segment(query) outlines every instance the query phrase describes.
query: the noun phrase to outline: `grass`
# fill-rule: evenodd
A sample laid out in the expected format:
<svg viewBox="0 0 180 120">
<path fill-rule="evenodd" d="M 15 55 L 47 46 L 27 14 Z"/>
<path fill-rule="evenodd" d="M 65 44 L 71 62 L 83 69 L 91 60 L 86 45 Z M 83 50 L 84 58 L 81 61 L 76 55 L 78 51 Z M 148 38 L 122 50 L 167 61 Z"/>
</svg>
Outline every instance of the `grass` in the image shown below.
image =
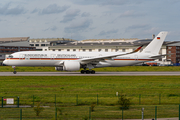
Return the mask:
<svg viewBox="0 0 180 120">
<path fill-rule="evenodd" d="M 45 77 L 39 76 L 28 76 L 24 77 L 18 76 L 13 76 L 9 77 L 1 76 L 0 81 L 1 82 L 0 87 L 1 91 L 0 95 L 2 96 L 7 95 L 25 95 L 28 91 L 28 95 L 39 94 L 45 94 L 43 95 L 52 94 L 60 94 L 58 93 L 65 94 L 80 94 L 84 95 L 89 94 L 101 94 L 105 95 L 114 94 L 117 92 L 122 92 L 122 91 L 127 94 L 165 94 L 169 94 L 169 97 L 178 97 L 180 93 L 180 91 L 178 91 L 180 87 L 180 80 L 179 82 L 180 77 L 178 76 L 147 76 L 149 77 L 143 76 L 43 76 Z"/>
<path fill-rule="evenodd" d="M 95 71 L 101 71 L 116 72 L 131 71 L 180 71 L 180 66 L 128 66 L 124 67 L 112 67 L 98 68 L 94 68 Z M 54 67 L 16 67 L 16 70 L 19 72 L 57 72 Z M 10 66 L 0 66 L 0 72 L 12 72 L 13 70 L 14 69 Z"/>
<path fill-rule="evenodd" d="M 34 106 L 39 102 L 44 106 L 51 106 L 45 109 L 40 116 L 41 117 L 36 117 L 33 108 L 23 108 L 23 117 L 27 119 L 33 119 L 31 118 L 42 119 L 55 119 L 55 103 L 58 108 L 62 109 L 62 115 L 58 114 L 61 119 L 84 119 L 88 116 L 89 118 L 89 108 L 92 103 L 99 103 L 95 107 L 92 113 L 92 117 L 95 119 L 121 119 L 122 113 L 117 103 L 118 99 L 115 92 L 124 93 L 131 99 L 132 105 L 129 110 L 124 111 L 124 118 L 141 118 L 141 108 L 144 107 L 145 109 L 145 118 L 154 118 L 155 106 L 158 106 L 158 117 L 178 117 L 178 105 L 180 102 L 180 76 L 118 76 L 47 76 L 43 77 L 39 76 L 24 76 L 26 77 L 16 76 L 8 77 L 0 76 L 0 96 L 6 98 L 9 96 L 19 96 L 20 100 L 20 105 L 33 105 L 33 95 L 34 97 Z M 7 116 L 11 116 L 14 118 L 19 117 L 19 108 L 14 109 L 0 108 L 0 115 L 2 118 L 10 118 Z M 17 98 L 15 98 L 15 103 L 17 103 Z M 0 99 L 0 103 L 2 102 Z"/>
</svg>

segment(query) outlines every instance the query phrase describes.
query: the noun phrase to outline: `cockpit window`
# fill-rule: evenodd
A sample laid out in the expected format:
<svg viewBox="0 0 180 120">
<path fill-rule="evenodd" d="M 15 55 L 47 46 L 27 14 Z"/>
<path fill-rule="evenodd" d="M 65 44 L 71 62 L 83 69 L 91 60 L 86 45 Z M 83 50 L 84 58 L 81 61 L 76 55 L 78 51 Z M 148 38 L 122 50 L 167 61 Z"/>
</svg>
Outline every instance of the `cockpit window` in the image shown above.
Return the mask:
<svg viewBox="0 0 180 120">
<path fill-rule="evenodd" d="M 9 55 L 8 58 L 13 58 L 13 56 L 11 55 Z"/>
</svg>

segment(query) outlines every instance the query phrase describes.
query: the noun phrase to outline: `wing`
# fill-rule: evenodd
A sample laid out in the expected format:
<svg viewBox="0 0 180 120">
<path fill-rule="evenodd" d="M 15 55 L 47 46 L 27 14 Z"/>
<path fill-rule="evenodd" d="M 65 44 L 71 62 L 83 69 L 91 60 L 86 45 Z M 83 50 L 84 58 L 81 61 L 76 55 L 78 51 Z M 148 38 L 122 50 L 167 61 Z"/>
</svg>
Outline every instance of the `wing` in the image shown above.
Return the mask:
<svg viewBox="0 0 180 120">
<path fill-rule="evenodd" d="M 111 55 L 102 56 L 91 58 L 87 58 L 81 59 L 79 60 L 81 64 L 94 63 L 99 63 L 101 61 L 105 61 L 105 59 L 112 60 L 113 57 L 122 56 L 130 54 L 132 54 L 139 51 L 143 46 L 144 45 L 141 46 L 132 52 L 126 53 L 122 53 Z"/>
</svg>

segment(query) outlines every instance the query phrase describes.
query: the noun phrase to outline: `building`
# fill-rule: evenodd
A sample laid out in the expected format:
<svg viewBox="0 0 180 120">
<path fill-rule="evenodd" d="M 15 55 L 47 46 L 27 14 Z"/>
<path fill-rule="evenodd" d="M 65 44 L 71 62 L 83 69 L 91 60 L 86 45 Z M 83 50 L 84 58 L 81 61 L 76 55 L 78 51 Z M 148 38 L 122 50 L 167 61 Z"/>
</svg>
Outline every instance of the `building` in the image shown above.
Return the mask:
<svg viewBox="0 0 180 120">
<path fill-rule="evenodd" d="M 0 38 L 0 61 L 2 62 L 6 57 L 6 56 L 15 52 L 24 51 L 35 51 L 35 47 L 30 47 L 29 44 L 29 37 L 14 37 L 12 38 Z"/>
<path fill-rule="evenodd" d="M 35 47 L 36 47 L 36 51 L 48 51 L 50 46 L 55 46 L 61 44 L 66 44 L 67 43 L 77 41 L 75 40 L 64 38 L 35 38 L 37 39 L 33 38 L 35 39 L 30 39 L 29 42 L 30 46 Z"/>
<path fill-rule="evenodd" d="M 139 41 L 137 42 L 138 39 L 93 39 L 89 40 L 86 40 L 73 42 L 59 45 L 54 46 L 50 46 L 49 49 L 51 51 L 82 51 L 99 52 L 118 52 L 116 51 L 130 52 L 138 46 L 141 41 Z"/>
<path fill-rule="evenodd" d="M 180 42 L 176 43 L 168 45 L 167 44 L 166 50 L 167 48 L 167 54 L 170 54 L 167 56 L 167 60 L 173 62 L 171 63 L 179 65 L 180 61 Z"/>
</svg>

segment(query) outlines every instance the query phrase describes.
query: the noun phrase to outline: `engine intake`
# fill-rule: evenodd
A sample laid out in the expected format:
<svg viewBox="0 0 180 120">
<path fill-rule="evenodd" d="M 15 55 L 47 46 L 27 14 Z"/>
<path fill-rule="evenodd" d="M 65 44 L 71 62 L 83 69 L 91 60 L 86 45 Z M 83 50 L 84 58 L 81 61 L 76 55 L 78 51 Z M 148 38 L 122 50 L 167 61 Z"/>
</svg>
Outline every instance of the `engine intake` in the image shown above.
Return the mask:
<svg viewBox="0 0 180 120">
<path fill-rule="evenodd" d="M 59 66 L 61 67 L 55 67 L 55 70 L 58 71 L 63 71 L 63 69 L 64 71 L 63 66 Z"/>
</svg>

